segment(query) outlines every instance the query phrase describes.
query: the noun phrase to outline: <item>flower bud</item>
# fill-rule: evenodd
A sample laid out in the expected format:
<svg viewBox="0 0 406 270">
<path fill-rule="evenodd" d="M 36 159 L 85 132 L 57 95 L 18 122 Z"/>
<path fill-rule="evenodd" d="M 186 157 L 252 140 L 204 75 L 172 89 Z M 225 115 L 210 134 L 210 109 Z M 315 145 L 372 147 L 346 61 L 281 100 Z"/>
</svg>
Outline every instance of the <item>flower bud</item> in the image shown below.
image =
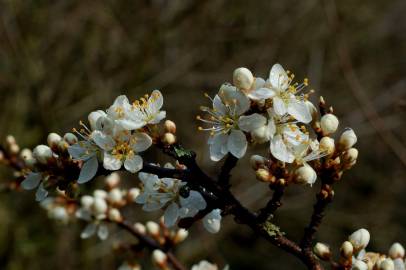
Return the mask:
<svg viewBox="0 0 406 270">
<path fill-rule="evenodd" d="M 317 109 L 314 105 L 313 103 L 308 100 L 306 100 L 305 103 L 312 117 L 312 120 L 318 119 L 318 113 Z"/>
<path fill-rule="evenodd" d="M 339 122 L 336 116 L 332 114 L 328 113 L 328 114 L 323 115 L 320 121 L 320 123 L 323 134 L 328 135 L 333 133 L 337 130 L 339 123 Z"/>
<path fill-rule="evenodd" d="M 156 222 L 150 221 L 149 220 L 146 224 L 146 226 L 147 232 L 151 235 L 155 236 L 159 235 L 160 230 L 159 226 Z"/>
<path fill-rule="evenodd" d="M 113 188 L 108 194 L 108 199 L 111 203 L 116 204 L 117 204 L 121 203 L 123 199 L 123 195 L 121 190 L 118 188 Z"/>
<path fill-rule="evenodd" d="M 117 187 L 119 185 L 121 178 L 120 180 L 120 175 L 116 172 L 114 172 L 110 174 L 105 178 L 105 181 L 107 185 L 110 189 Z"/>
<path fill-rule="evenodd" d="M 345 152 L 343 154 L 343 159 L 348 163 L 350 163 L 356 161 L 358 156 L 358 150 L 355 148 L 351 148 L 349 149 Z"/>
<path fill-rule="evenodd" d="M 174 134 L 170 133 L 166 133 L 163 135 L 162 142 L 169 145 L 170 145 L 174 144 L 176 141 L 176 136 Z"/>
<path fill-rule="evenodd" d="M 365 248 L 368 244 L 370 240 L 370 233 L 365 229 L 363 228 L 356 231 L 349 236 L 349 240 L 352 244 L 355 250 L 358 251 L 359 251 Z"/>
<path fill-rule="evenodd" d="M 108 195 L 106 191 L 105 190 L 97 189 L 98 190 L 94 190 L 93 194 L 96 199 L 96 197 L 98 198 L 107 199 Z"/>
<path fill-rule="evenodd" d="M 27 148 L 26 148 L 22 150 L 20 154 L 20 156 L 23 160 L 27 161 L 26 160 L 34 158 L 33 157 L 33 155 L 31 150 Z"/>
<path fill-rule="evenodd" d="M 33 156 L 39 163 L 43 164 L 47 164 L 48 161 L 53 157 L 53 153 L 51 149 L 48 146 L 44 145 L 39 145 L 35 147 L 33 151 Z"/>
<path fill-rule="evenodd" d="M 9 146 L 9 150 L 11 154 L 15 155 L 19 153 L 20 149 L 20 148 L 18 144 L 12 144 Z"/>
<path fill-rule="evenodd" d="M 368 267 L 366 263 L 360 260 L 354 259 L 352 264 L 352 268 L 350 269 L 355 270 L 368 270 Z"/>
<path fill-rule="evenodd" d="M 61 140 L 58 144 L 58 151 L 61 153 L 67 153 L 68 147 L 69 147 L 69 143 L 64 140 Z"/>
<path fill-rule="evenodd" d="M 66 133 L 63 138 L 69 145 L 73 145 L 77 143 L 78 141 L 78 139 L 76 135 L 72 133 Z"/>
<path fill-rule="evenodd" d="M 122 217 L 120 211 L 116 208 L 110 208 L 108 214 L 108 218 L 112 221 L 116 222 L 120 222 L 122 221 Z"/>
<path fill-rule="evenodd" d="M 62 139 L 60 135 L 56 133 L 50 133 L 47 138 L 47 142 L 48 146 L 52 148 L 53 149 L 57 149 L 59 143 Z"/>
<path fill-rule="evenodd" d="M 303 184 L 307 184 L 311 185 L 315 182 L 317 178 L 317 174 L 316 173 L 312 167 L 308 165 L 304 165 L 295 170 L 295 181 L 298 183 Z"/>
<path fill-rule="evenodd" d="M 347 259 L 352 257 L 353 253 L 353 246 L 350 241 L 345 241 L 341 246 L 340 253 L 342 257 L 347 258 Z"/>
<path fill-rule="evenodd" d="M 395 268 L 394 261 L 393 263 L 392 259 L 388 258 L 386 259 L 385 259 L 379 264 L 379 268 L 377 269 L 382 270 L 394 270 Z"/>
<path fill-rule="evenodd" d="M 349 149 L 357 142 L 357 137 L 355 133 L 352 129 L 347 129 L 347 130 L 343 132 L 339 140 L 340 148 L 341 146 L 344 150 Z"/>
<path fill-rule="evenodd" d="M 253 169 L 256 170 L 264 166 L 264 165 L 267 161 L 266 158 L 263 157 L 259 155 L 252 155 L 250 158 L 250 163 Z"/>
<path fill-rule="evenodd" d="M 97 121 L 98 121 L 100 117 L 105 117 L 106 115 L 106 113 L 100 110 L 92 112 L 88 115 L 88 119 L 90 126 L 92 130 L 96 130 L 97 128 Z"/>
<path fill-rule="evenodd" d="M 324 151 L 329 155 L 333 154 L 335 150 L 335 146 L 334 139 L 326 136 L 321 139 L 319 144 L 319 148 Z"/>
<path fill-rule="evenodd" d="M 6 144 L 10 146 L 10 145 L 17 144 L 15 137 L 11 135 L 8 135 L 6 138 Z"/>
<path fill-rule="evenodd" d="M 146 227 L 141 223 L 138 222 L 134 224 L 134 229 L 138 231 L 139 233 L 144 234 L 146 233 Z"/>
<path fill-rule="evenodd" d="M 96 216 L 106 214 L 106 212 L 108 208 L 108 206 L 105 200 L 101 198 L 95 196 L 93 205 L 92 207 L 94 212 Z"/>
<path fill-rule="evenodd" d="M 180 229 L 176 232 L 176 234 L 174 238 L 174 242 L 177 243 L 184 241 L 188 236 L 188 231 L 185 229 L 182 228 Z"/>
<path fill-rule="evenodd" d="M 176 133 L 176 124 L 172 121 L 170 120 L 166 120 L 164 123 L 164 127 L 166 131 L 166 132 L 174 134 Z"/>
<path fill-rule="evenodd" d="M 268 182 L 270 180 L 271 176 L 268 170 L 266 169 L 259 168 L 261 169 L 256 170 L 256 178 L 261 181 L 264 182 Z"/>
<path fill-rule="evenodd" d="M 249 90 L 254 82 L 254 78 L 253 75 L 250 70 L 244 67 L 240 67 L 240 68 L 235 69 L 233 75 L 233 84 L 238 88 L 244 90 Z"/>
<path fill-rule="evenodd" d="M 403 246 L 399 243 L 393 243 L 388 252 L 388 254 L 392 259 L 403 258 L 405 255 L 405 250 Z"/>
<path fill-rule="evenodd" d="M 313 249 L 315 254 L 321 259 L 324 260 L 328 260 L 330 259 L 332 254 L 331 253 L 330 249 L 326 244 L 320 243 L 316 243 L 316 244 Z"/>
<path fill-rule="evenodd" d="M 130 201 L 133 202 L 135 202 L 136 198 L 140 195 L 141 192 L 139 188 L 131 188 L 128 192 L 128 196 Z"/>
<path fill-rule="evenodd" d="M 160 267 L 162 267 L 166 265 L 167 255 L 162 251 L 158 249 L 155 249 L 152 254 L 152 258 L 153 262 L 159 266 Z"/>
<path fill-rule="evenodd" d="M 88 195 L 83 195 L 85 196 L 82 196 L 80 200 L 81 204 L 82 207 L 87 210 L 91 210 L 90 209 L 92 206 L 94 202 L 94 198 L 93 197 Z"/>
</svg>

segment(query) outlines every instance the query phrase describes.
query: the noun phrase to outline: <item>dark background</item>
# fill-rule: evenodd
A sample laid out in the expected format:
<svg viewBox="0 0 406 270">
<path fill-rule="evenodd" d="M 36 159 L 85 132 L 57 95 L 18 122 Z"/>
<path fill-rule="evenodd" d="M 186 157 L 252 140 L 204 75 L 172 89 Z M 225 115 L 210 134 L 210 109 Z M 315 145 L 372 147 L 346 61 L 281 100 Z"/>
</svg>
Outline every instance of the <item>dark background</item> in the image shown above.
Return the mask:
<svg viewBox="0 0 406 270">
<path fill-rule="evenodd" d="M 343 179 L 336 189 L 335 203 L 330 207 L 317 239 L 329 243 L 335 250 L 354 229 L 365 227 L 373 234 L 370 249 L 385 252 L 392 242 L 406 240 L 405 179 L 406 34 L 405 0 L 381 1 L 362 0 L 290 1 L 162 1 L 65 1 L 1 0 L 0 8 L 0 138 L 4 139 L 7 134 L 14 134 L 22 146 L 31 147 L 44 142 L 49 132 L 66 133 L 92 110 L 109 106 L 117 95 L 125 94 L 134 99 L 157 88 L 164 93 L 166 114 L 178 124 L 178 136 L 184 145 L 197 151 L 200 164 L 213 175 L 220 165 L 209 161 L 205 134 L 197 132 L 195 119 L 199 106 L 209 104 L 203 93 L 214 94 L 223 82 L 232 80 L 232 72 L 237 67 L 246 66 L 259 76 L 266 77 L 273 63 L 279 62 L 294 73 L 299 80 L 307 76 L 317 95 L 323 95 L 334 108 L 340 119 L 340 128 L 352 126 L 359 137 L 358 147 L 360 151 L 358 163 Z M 112 254 L 110 247 L 117 238 L 130 238 L 125 234 L 113 233 L 112 240 L 103 243 L 95 240 L 80 241 L 79 234 L 84 225 L 59 226 L 46 218 L 46 214 L 34 201 L 32 192 L 0 194 L 0 268 L 13 270 L 28 269 L 113 269 L 120 261 L 120 254 Z M 195 226 L 188 241 L 179 248 L 178 255 L 189 265 L 205 257 L 222 265 L 229 263 L 232 269 L 303 269 L 297 260 L 253 235 L 250 230 L 236 224 L 228 216 L 224 221 L 221 233 L 214 235 L 206 233 L 200 225 Z M 290 237 L 298 239 L 311 213 L 311 208 L 318 185 L 312 187 L 291 187 L 284 199 L 284 206 L 278 213 L 276 220 Z M 232 181 L 235 194 L 251 209 L 257 209 L 266 202 L 269 195 L 266 185 L 255 180 L 246 155 L 234 173 Z M 1 169 L 2 181 L 10 177 L 10 170 Z M 134 219 L 147 220 L 138 207 Z M 154 161 L 153 150 L 148 157 Z M 259 148 L 254 152 L 265 151 Z"/>
</svg>

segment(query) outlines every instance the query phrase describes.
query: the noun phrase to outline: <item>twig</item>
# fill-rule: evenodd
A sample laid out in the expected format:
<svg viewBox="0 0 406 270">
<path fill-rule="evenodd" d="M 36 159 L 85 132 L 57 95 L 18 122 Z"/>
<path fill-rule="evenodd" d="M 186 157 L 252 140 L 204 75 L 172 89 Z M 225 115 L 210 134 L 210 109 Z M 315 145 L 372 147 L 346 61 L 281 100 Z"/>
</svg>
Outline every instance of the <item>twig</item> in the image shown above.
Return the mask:
<svg viewBox="0 0 406 270">
<path fill-rule="evenodd" d="M 281 200 L 284 194 L 284 191 L 285 187 L 283 186 L 279 186 L 279 185 L 274 188 L 274 191 L 272 197 L 264 208 L 261 209 L 259 214 L 258 217 L 258 221 L 260 222 L 264 222 L 266 221 L 273 216 L 275 212 L 282 204 Z"/>
<path fill-rule="evenodd" d="M 228 187 L 230 185 L 229 183 L 231 175 L 231 171 L 236 165 L 238 161 L 238 158 L 234 157 L 232 154 L 228 154 L 219 174 L 218 179 L 219 184 L 224 187 Z"/>
</svg>

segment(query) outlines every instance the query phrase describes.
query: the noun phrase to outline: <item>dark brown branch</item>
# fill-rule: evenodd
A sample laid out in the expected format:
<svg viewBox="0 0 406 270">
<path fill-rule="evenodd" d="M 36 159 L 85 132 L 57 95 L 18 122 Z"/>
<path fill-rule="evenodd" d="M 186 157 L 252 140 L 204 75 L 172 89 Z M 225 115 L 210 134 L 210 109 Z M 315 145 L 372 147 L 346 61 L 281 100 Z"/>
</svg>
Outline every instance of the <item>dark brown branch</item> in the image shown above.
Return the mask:
<svg viewBox="0 0 406 270">
<path fill-rule="evenodd" d="M 274 189 L 273 187 L 274 191 L 272 197 L 264 208 L 260 210 L 260 212 L 258 216 L 258 221 L 260 222 L 264 222 L 271 218 L 273 218 L 272 217 L 276 211 L 282 204 L 281 200 L 284 194 L 284 191 L 285 187 L 283 186 L 276 186 Z"/>
<path fill-rule="evenodd" d="M 224 162 L 219 175 L 218 177 L 218 181 L 221 186 L 227 187 L 230 185 L 229 183 L 231 175 L 231 171 L 236 165 L 238 161 L 238 158 L 234 157 L 232 154 L 228 154 L 225 161 Z"/>
</svg>

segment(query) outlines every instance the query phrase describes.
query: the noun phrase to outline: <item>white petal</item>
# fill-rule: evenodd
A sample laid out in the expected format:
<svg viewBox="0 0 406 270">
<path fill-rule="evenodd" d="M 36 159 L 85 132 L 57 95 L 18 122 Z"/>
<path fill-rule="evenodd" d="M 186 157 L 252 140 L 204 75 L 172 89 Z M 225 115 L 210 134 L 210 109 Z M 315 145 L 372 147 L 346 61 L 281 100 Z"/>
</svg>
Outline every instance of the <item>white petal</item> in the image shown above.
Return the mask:
<svg viewBox="0 0 406 270">
<path fill-rule="evenodd" d="M 106 117 L 107 115 L 104 111 L 100 110 L 92 112 L 91 112 L 88 117 L 89 125 L 90 123 L 91 130 L 96 130 L 97 128 L 97 123 L 100 117 Z"/>
<path fill-rule="evenodd" d="M 98 130 L 92 132 L 91 136 L 93 140 L 98 146 L 104 150 L 108 151 L 113 149 L 116 143 L 112 137 Z"/>
<path fill-rule="evenodd" d="M 36 199 L 36 201 L 41 201 L 45 199 L 48 195 L 48 191 L 44 188 L 43 183 L 41 183 L 38 188 L 35 195 Z"/>
<path fill-rule="evenodd" d="M 118 170 L 120 169 L 122 165 L 122 161 L 116 158 L 112 155 L 106 152 L 104 154 L 103 163 L 103 167 L 108 170 Z"/>
<path fill-rule="evenodd" d="M 395 268 L 393 269 L 396 270 L 405 270 L 406 268 L 405 269 L 405 264 L 403 260 L 400 258 L 395 259 L 393 260 Z"/>
<path fill-rule="evenodd" d="M 274 110 L 277 115 L 282 116 L 286 114 L 287 112 L 286 106 L 283 100 L 280 98 L 276 96 L 273 99 L 273 106 Z"/>
<path fill-rule="evenodd" d="M 97 234 L 99 238 L 99 239 L 104 240 L 108 239 L 109 233 L 107 226 L 103 224 L 100 224 L 98 229 Z"/>
<path fill-rule="evenodd" d="M 263 116 L 257 113 L 252 114 L 247 116 L 241 116 L 238 121 L 238 127 L 244 131 L 249 132 L 261 127 L 265 125 L 266 123 L 266 118 Z"/>
<path fill-rule="evenodd" d="M 248 110 L 250 106 L 250 102 L 248 98 L 243 92 L 239 90 L 235 87 L 227 84 L 223 84 L 220 89 L 219 94 L 224 104 L 228 104 L 231 109 L 232 112 L 236 115 L 241 115 Z"/>
<path fill-rule="evenodd" d="M 113 118 L 114 119 L 121 119 L 125 116 L 122 114 L 124 114 L 130 110 L 131 106 L 128 99 L 125 95 L 121 95 L 117 97 L 113 104 L 107 111 L 108 116 Z"/>
<path fill-rule="evenodd" d="M 128 130 L 134 130 L 139 129 L 145 126 L 146 124 L 145 120 L 139 119 L 130 120 L 132 119 L 119 119 L 121 120 L 116 120 L 116 123 L 122 127 L 123 129 Z"/>
<path fill-rule="evenodd" d="M 174 226 L 179 216 L 179 208 L 177 204 L 175 203 L 171 203 L 167 208 L 164 215 L 164 222 L 166 227 L 170 227 Z"/>
<path fill-rule="evenodd" d="M 289 84 L 289 79 L 287 74 L 283 67 L 279 64 L 277 63 L 276 65 L 275 63 L 271 69 L 270 74 L 269 80 L 270 78 L 270 82 L 273 88 L 275 88 L 280 91 L 286 90 Z"/>
<path fill-rule="evenodd" d="M 145 133 L 134 133 L 130 139 L 130 143 L 135 152 L 140 152 L 144 151 L 149 148 L 152 144 L 152 140 L 150 136 Z"/>
<path fill-rule="evenodd" d="M 292 163 L 294 159 L 294 158 L 293 154 L 289 152 L 285 144 L 282 139 L 282 136 L 280 135 L 276 135 L 271 141 L 271 145 L 270 147 L 272 155 L 279 160 L 284 161 L 282 162 Z"/>
<path fill-rule="evenodd" d="M 75 213 L 75 217 L 86 221 L 91 221 L 91 215 L 89 211 L 82 208 L 78 209 Z"/>
<path fill-rule="evenodd" d="M 269 119 L 268 120 L 268 126 L 267 124 L 268 130 L 270 137 L 273 137 L 276 132 L 276 126 L 274 121 L 273 118 Z"/>
<path fill-rule="evenodd" d="M 93 157 L 86 161 L 84 163 L 81 169 L 81 171 L 79 177 L 77 181 L 80 184 L 82 184 L 89 181 L 90 180 L 96 175 L 98 168 L 98 161 L 97 156 L 93 156 Z"/>
<path fill-rule="evenodd" d="M 39 173 L 29 173 L 26 178 L 21 184 L 22 188 L 26 190 L 31 190 L 37 188 L 39 184 L 42 179 L 42 175 Z"/>
<path fill-rule="evenodd" d="M 238 130 L 232 130 L 228 138 L 227 143 L 227 147 L 229 152 L 233 155 L 238 158 L 240 158 L 244 156 L 247 148 L 247 142 L 245 134 L 242 131 Z"/>
<path fill-rule="evenodd" d="M 90 237 L 95 234 L 97 227 L 98 226 L 94 223 L 90 223 L 90 225 L 89 223 L 81 233 L 80 237 L 83 239 L 86 239 Z"/>
<path fill-rule="evenodd" d="M 138 155 L 130 155 L 132 156 L 128 156 L 125 161 L 124 164 L 125 169 L 132 173 L 135 173 L 141 170 L 143 166 L 143 158 Z"/>
<path fill-rule="evenodd" d="M 148 108 L 150 112 L 157 112 L 162 108 L 163 104 L 163 97 L 162 93 L 158 90 L 154 90 L 148 100 L 149 107 Z"/>
<path fill-rule="evenodd" d="M 305 102 L 297 100 L 294 97 L 289 103 L 287 111 L 292 116 L 297 120 L 303 123 L 307 123 L 311 122 L 312 118 L 311 113 L 310 115 L 309 109 Z"/>
<path fill-rule="evenodd" d="M 254 89 L 258 89 L 264 87 L 265 83 L 265 80 L 264 79 L 260 77 L 256 77 L 254 81 Z"/>
<path fill-rule="evenodd" d="M 211 233 L 216 233 L 220 230 L 221 222 L 221 210 L 219 209 L 214 209 L 203 218 L 203 224 L 206 230 Z"/>
<path fill-rule="evenodd" d="M 257 89 L 248 94 L 249 97 L 254 100 L 259 100 L 268 99 L 274 97 L 276 93 L 275 92 L 275 91 L 268 88 L 261 88 Z"/>
<path fill-rule="evenodd" d="M 216 95 L 213 100 L 213 108 L 214 110 L 222 115 L 224 115 L 226 114 L 226 110 L 227 110 L 225 105 L 223 103 L 220 97 L 221 96 Z"/>
<path fill-rule="evenodd" d="M 206 201 L 200 193 L 192 190 L 187 198 L 180 197 L 181 212 L 181 216 L 184 217 L 192 217 L 196 215 L 199 211 L 205 209 L 207 205 Z"/>
<path fill-rule="evenodd" d="M 89 146 L 90 143 L 86 141 L 82 141 L 80 142 L 75 144 L 68 147 L 68 151 L 72 158 L 76 160 L 84 160 L 88 159 L 90 154 L 94 154 L 93 153 L 89 153 L 88 148 L 85 146 Z"/>
<path fill-rule="evenodd" d="M 220 160 L 224 157 L 227 152 L 222 151 L 222 148 L 227 145 L 227 140 L 228 136 L 226 134 L 220 133 L 221 134 L 214 135 L 209 142 L 210 144 L 210 156 L 211 160 L 215 161 L 219 161 Z"/>
<path fill-rule="evenodd" d="M 153 118 L 153 119 L 148 122 L 150 124 L 157 124 L 163 119 L 166 117 L 166 112 L 164 111 L 159 111 L 159 113 L 155 114 Z"/>
</svg>

